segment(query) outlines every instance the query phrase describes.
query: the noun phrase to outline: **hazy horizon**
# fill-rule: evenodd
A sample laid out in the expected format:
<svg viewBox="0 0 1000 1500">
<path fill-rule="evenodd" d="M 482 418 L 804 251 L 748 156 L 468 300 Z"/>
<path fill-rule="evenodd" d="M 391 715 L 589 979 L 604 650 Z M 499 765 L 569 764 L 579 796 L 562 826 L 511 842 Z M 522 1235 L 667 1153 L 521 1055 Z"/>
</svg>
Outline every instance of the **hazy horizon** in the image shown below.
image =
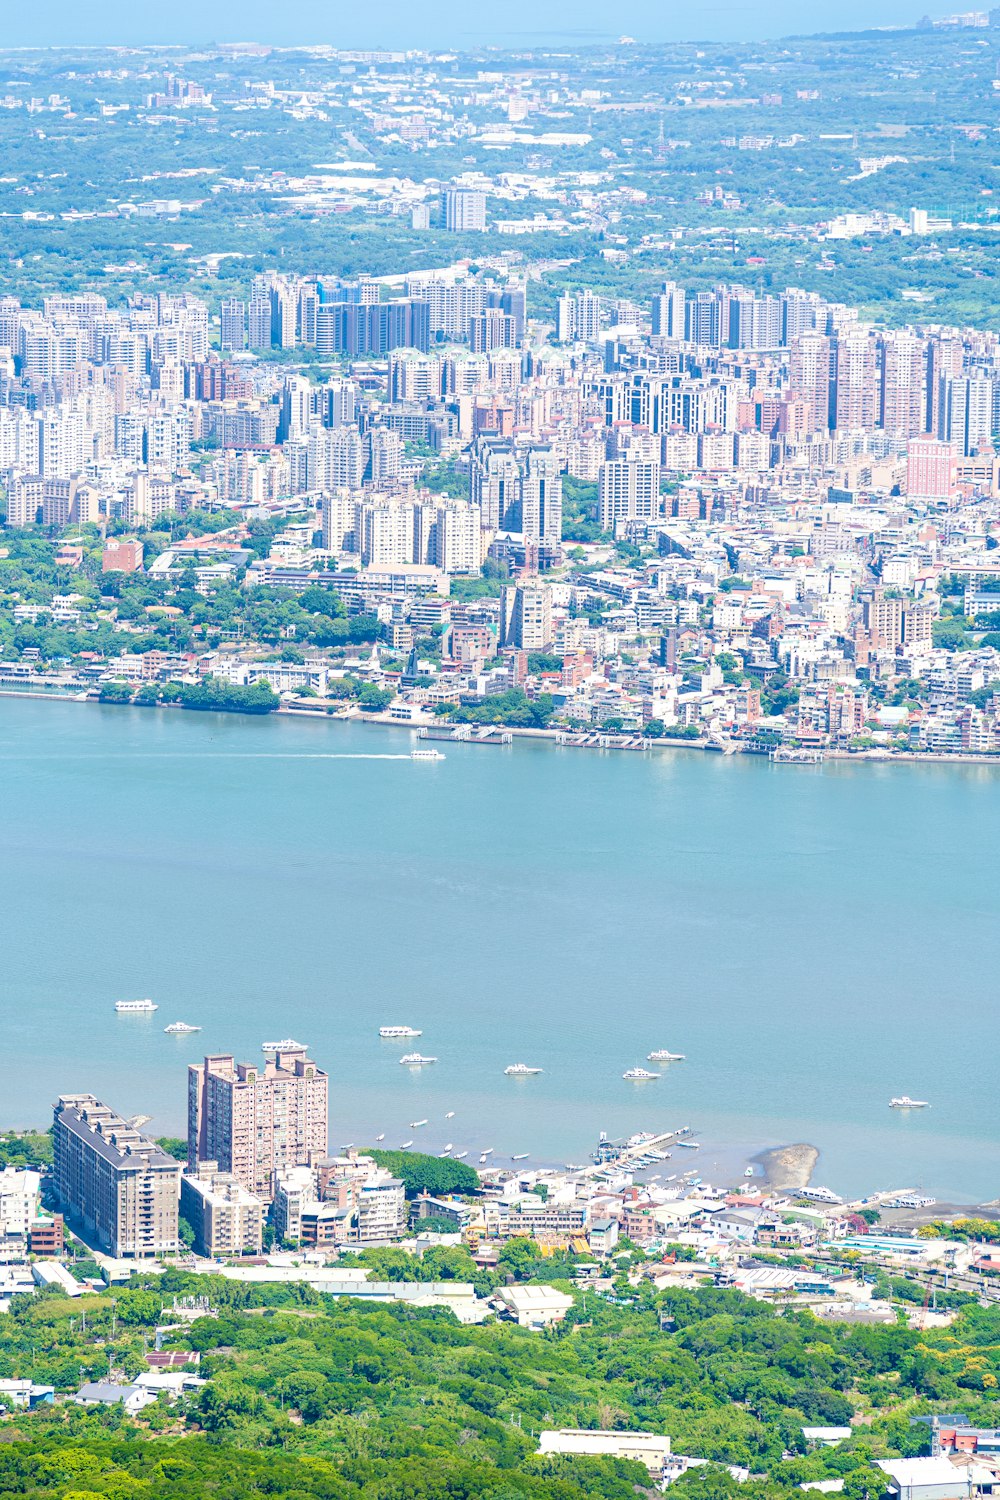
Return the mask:
<svg viewBox="0 0 1000 1500">
<path fill-rule="evenodd" d="M 404 0 L 385 0 L 377 7 L 350 10 L 319 0 L 291 0 L 279 10 L 264 0 L 223 0 L 209 11 L 192 0 L 178 0 L 167 10 L 133 6 L 132 0 L 53 0 L 48 6 L 29 8 L 8 15 L 2 46 L 7 49 L 67 45 L 201 45 L 214 41 L 254 41 L 274 45 L 328 44 L 333 46 L 387 48 L 501 46 L 599 42 L 626 33 L 642 42 L 755 40 L 794 34 L 912 24 L 923 14 L 920 0 L 825 0 L 806 8 L 795 0 L 744 0 L 697 9 L 655 0 L 635 0 L 609 28 L 607 6 L 594 0 L 549 0 L 542 8 L 528 0 L 511 0 L 489 25 L 488 16 L 473 16 L 461 0 L 440 0 L 432 6 L 415 7 Z"/>
</svg>

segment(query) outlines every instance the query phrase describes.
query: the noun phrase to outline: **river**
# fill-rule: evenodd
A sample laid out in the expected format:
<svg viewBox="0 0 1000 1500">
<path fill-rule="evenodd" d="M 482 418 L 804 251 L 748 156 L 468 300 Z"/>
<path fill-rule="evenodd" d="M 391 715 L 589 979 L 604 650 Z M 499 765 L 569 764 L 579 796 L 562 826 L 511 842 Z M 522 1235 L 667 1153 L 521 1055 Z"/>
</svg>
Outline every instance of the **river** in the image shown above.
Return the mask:
<svg viewBox="0 0 1000 1500">
<path fill-rule="evenodd" d="M 425 1148 L 531 1154 L 529 1161 L 585 1161 L 601 1128 L 613 1136 L 690 1124 L 704 1151 L 674 1154 L 707 1172 L 787 1141 L 813 1142 L 822 1153 L 814 1180 L 841 1192 L 908 1186 L 963 1202 L 998 1196 L 996 1043 L 1000 962 L 996 854 L 1000 844 L 1000 780 L 991 768 L 836 762 L 813 768 L 693 752 L 599 753 L 522 740 L 509 748 L 446 745 L 441 763 L 411 763 L 407 734 L 389 728 L 0 698 L 4 1064 L 0 1085 L 0 1127 L 45 1123 L 58 1093 L 92 1091 L 122 1112 L 151 1115 L 154 1133 L 183 1133 L 186 1065 L 208 1050 L 254 1059 L 266 1037 L 297 1037 L 331 1075 L 331 1144 L 414 1141 Z M 440 1061 L 417 1072 L 399 1066 L 400 1046 L 378 1040 L 383 1023 L 420 1028 L 419 1048 Z M 628 1084 L 620 1075 L 659 1046 L 687 1054 L 652 1083 Z M 114 1000 L 150 995 L 160 1007 L 150 1020 L 116 1017 Z M 195 1037 L 166 1037 L 162 1027 L 178 1018 L 204 1028 Z M 519 1060 L 545 1071 L 529 1080 L 506 1079 L 503 1068 Z M 921 1112 L 890 1111 L 891 1094 L 930 1100 Z"/>
</svg>

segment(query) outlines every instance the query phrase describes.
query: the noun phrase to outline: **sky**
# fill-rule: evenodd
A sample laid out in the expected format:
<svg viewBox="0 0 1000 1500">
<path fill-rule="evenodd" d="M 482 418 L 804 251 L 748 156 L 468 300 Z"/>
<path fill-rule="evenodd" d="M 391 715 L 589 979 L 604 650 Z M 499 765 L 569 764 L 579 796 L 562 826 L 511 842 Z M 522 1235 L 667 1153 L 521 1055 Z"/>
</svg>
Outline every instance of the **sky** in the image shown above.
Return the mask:
<svg viewBox="0 0 1000 1500">
<path fill-rule="evenodd" d="M 633 0 L 618 8 L 602 0 L 373 0 L 361 5 L 331 0 L 219 0 L 209 7 L 201 0 L 46 0 L 42 3 L 6 6 L 0 48 L 84 43 L 137 45 L 163 43 L 194 45 L 215 41 L 253 40 L 278 45 L 321 43 L 343 47 L 446 48 L 494 43 L 499 46 L 606 41 L 624 32 L 640 41 L 704 40 L 742 40 L 811 32 L 913 23 L 923 12 L 927 0 L 720 0 L 700 6 L 675 0 Z"/>
</svg>

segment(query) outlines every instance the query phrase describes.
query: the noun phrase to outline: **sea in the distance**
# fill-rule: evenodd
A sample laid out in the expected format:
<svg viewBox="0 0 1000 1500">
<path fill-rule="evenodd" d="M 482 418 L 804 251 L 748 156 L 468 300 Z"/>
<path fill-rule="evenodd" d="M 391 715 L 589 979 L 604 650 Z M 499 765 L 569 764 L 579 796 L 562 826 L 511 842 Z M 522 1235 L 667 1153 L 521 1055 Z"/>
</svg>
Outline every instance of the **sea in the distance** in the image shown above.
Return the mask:
<svg viewBox="0 0 1000 1500">
<path fill-rule="evenodd" d="M 845 1193 L 908 1186 L 960 1202 L 997 1198 L 1000 775 L 985 766 L 829 763 L 809 768 L 695 753 L 595 753 L 524 740 L 507 749 L 446 744 L 442 763 L 411 763 L 407 733 L 368 726 L 119 708 L 0 697 L 0 1048 L 0 1127 L 45 1123 L 58 1093 L 92 1091 L 123 1112 L 150 1115 L 152 1133 L 184 1133 L 186 1065 L 208 1051 L 259 1059 L 263 1040 L 296 1037 L 331 1074 L 331 1144 L 414 1143 L 546 1162 L 585 1161 L 601 1128 L 613 1136 L 690 1124 L 704 1150 L 674 1155 L 705 1173 L 779 1143 L 812 1142 L 822 1154 L 813 1180 Z M 416 1073 L 398 1065 L 403 1047 L 378 1040 L 382 1024 L 420 1027 L 419 1048 L 440 1061 Z M 688 1055 L 655 1082 L 629 1085 L 620 1075 L 660 1046 Z M 160 1005 L 152 1020 L 116 1017 L 114 1000 L 150 996 Z M 932 1103 L 920 1113 L 890 1111 L 889 1096 L 905 1093 Z M 503 1067 L 520 1060 L 545 1072 L 527 1081 L 506 1079 Z M 162 1027 L 178 1019 L 204 1027 L 195 1037 L 166 1037 Z"/>
</svg>

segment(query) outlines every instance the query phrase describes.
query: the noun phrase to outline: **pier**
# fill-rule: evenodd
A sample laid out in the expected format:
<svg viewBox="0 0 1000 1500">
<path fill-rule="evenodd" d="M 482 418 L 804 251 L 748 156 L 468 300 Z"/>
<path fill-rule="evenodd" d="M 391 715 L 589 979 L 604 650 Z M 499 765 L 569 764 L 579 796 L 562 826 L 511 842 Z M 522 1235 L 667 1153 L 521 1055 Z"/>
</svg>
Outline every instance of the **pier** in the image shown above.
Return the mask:
<svg viewBox="0 0 1000 1500">
<path fill-rule="evenodd" d="M 648 751 L 651 747 L 651 740 L 640 735 L 627 736 L 594 732 L 580 732 L 558 731 L 555 736 L 555 742 L 560 745 L 576 748 L 629 750 L 634 751 Z"/>
<path fill-rule="evenodd" d="M 419 730 L 418 738 L 422 740 L 434 740 L 472 744 L 509 745 L 513 743 L 513 736 L 511 731 L 493 726 L 460 725 L 452 727 L 424 727 Z"/>
</svg>

